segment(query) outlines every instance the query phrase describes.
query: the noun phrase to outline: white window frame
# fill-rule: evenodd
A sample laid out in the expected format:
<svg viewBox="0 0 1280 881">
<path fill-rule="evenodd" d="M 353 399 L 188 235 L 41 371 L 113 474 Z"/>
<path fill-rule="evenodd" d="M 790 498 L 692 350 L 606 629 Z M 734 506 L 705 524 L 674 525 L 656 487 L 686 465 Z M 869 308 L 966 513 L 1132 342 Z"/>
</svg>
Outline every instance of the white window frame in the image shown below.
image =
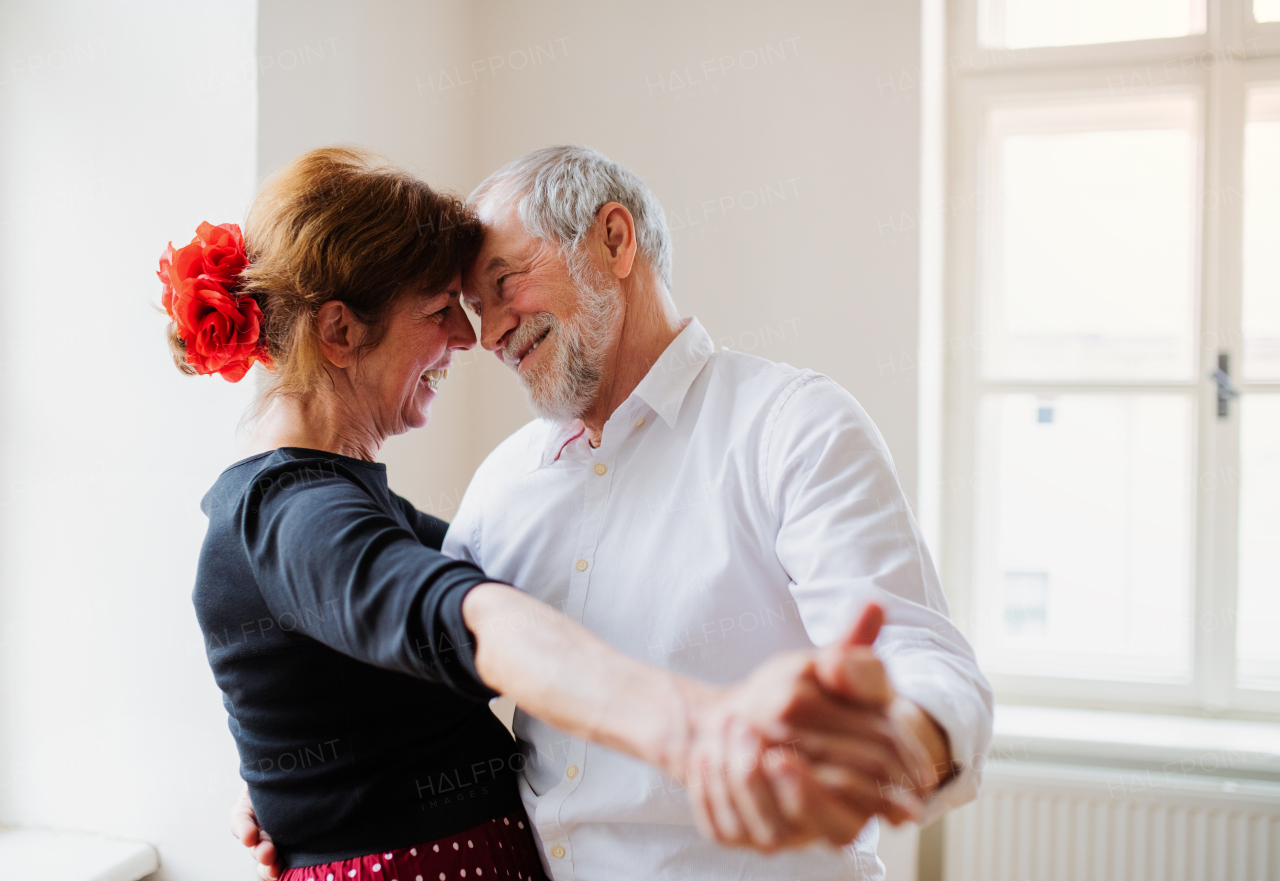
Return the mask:
<svg viewBox="0 0 1280 881">
<path fill-rule="evenodd" d="M 1216 417 L 1216 389 L 1206 376 L 1216 365 L 1219 351 L 1229 353 L 1233 378 L 1243 392 L 1280 392 L 1280 383 L 1241 382 L 1242 188 L 1246 88 L 1254 82 L 1280 82 L 1280 23 L 1255 23 L 1250 0 L 1207 0 L 1205 34 L 1134 42 L 1015 50 L 984 48 L 978 43 L 978 0 L 949 0 L 948 11 L 946 224 L 944 268 L 942 455 L 940 565 L 956 619 L 972 638 L 977 442 L 977 408 L 982 389 L 1026 389 L 1048 393 L 1090 389 L 1191 392 L 1193 383 L 1197 425 L 1193 454 L 1196 471 L 1193 594 L 1192 678 L 1187 683 L 1112 681 L 991 673 L 998 699 L 1018 703 L 1280 719 L 1280 691 L 1237 688 L 1235 672 L 1236 577 L 1239 455 L 1239 402 L 1233 402 L 1228 419 Z M 985 193 L 985 109 L 990 103 L 1034 95 L 1115 94 L 1117 89 L 1145 95 L 1168 91 L 1196 94 L 1201 113 L 1201 176 L 1206 196 L 1201 214 L 1197 328 L 1199 379 L 1183 383 L 1011 383 L 980 380 L 976 331 L 982 219 L 978 194 Z"/>
</svg>

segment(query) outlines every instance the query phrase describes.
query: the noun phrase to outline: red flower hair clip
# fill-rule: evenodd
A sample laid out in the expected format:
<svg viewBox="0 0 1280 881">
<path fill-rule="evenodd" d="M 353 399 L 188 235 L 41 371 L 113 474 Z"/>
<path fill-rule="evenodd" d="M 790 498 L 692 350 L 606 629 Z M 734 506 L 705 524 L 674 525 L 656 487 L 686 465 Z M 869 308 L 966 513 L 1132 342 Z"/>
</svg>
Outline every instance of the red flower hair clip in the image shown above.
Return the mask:
<svg viewBox="0 0 1280 881">
<path fill-rule="evenodd" d="M 162 282 L 162 304 L 175 325 L 186 349 L 187 363 L 200 375 L 218 374 L 230 382 L 239 382 L 256 360 L 269 369 L 275 368 L 262 333 L 263 313 L 254 298 L 237 296 L 238 277 L 247 264 L 243 235 L 237 224 L 221 224 L 216 227 L 204 221 L 189 245 L 175 250 L 171 242 L 160 258 L 158 276 Z"/>
</svg>

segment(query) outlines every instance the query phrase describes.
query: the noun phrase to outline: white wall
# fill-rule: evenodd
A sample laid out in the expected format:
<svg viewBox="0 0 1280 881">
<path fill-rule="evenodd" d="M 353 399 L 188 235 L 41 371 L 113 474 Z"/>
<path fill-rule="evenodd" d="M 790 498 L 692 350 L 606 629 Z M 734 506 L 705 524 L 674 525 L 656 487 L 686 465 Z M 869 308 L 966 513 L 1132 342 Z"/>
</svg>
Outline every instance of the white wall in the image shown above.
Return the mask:
<svg viewBox="0 0 1280 881">
<path fill-rule="evenodd" d="M 213 15 L 205 4 L 142 0 L 105 5 L 84 0 L 46 0 L 0 5 L 0 291 L 6 337 L 0 387 L 0 823 L 96 830 L 157 843 L 163 863 L 158 879 L 248 878 L 248 863 L 226 831 L 226 813 L 235 790 L 236 756 L 189 598 L 204 522 L 197 500 L 234 455 L 235 427 L 251 390 L 216 379 L 182 377 L 169 361 L 154 269 L 166 240 L 189 241 L 198 222 L 239 219 L 255 181 L 254 0 L 225 0 Z"/>
</svg>

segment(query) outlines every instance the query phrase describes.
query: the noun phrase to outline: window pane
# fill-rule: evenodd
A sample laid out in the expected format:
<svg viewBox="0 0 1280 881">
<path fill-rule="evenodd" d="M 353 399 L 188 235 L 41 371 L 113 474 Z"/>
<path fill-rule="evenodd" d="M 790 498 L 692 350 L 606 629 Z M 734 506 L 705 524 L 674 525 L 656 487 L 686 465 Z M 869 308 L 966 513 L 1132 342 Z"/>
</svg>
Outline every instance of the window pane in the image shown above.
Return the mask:
<svg viewBox="0 0 1280 881">
<path fill-rule="evenodd" d="M 1192 503 L 1191 446 L 1194 430 L 1189 397 L 1181 395 L 985 395 L 981 407 L 981 442 L 975 583 L 977 647 L 985 665 L 1010 672 L 1060 676 L 1178 680 L 1189 676 Z"/>
<path fill-rule="evenodd" d="M 1245 143 L 1244 185 L 1243 302 L 1243 374 L 1247 380 L 1280 380 L 1280 87 L 1252 89 L 1248 97 Z"/>
<path fill-rule="evenodd" d="M 984 45 L 1012 48 L 1042 47 L 1105 43 L 1181 36 L 1203 32 L 1205 28 L 1205 0 L 1056 0 L 986 0 L 980 6 L 980 25 L 981 41 Z M 1257 0 L 1262 3 L 1276 0 Z"/>
<path fill-rule="evenodd" d="M 1246 395 L 1241 402 L 1240 533 L 1237 646 L 1239 679 L 1245 684 L 1280 687 L 1280 522 L 1280 395 Z"/>
<path fill-rule="evenodd" d="M 1264 22 L 1280 21 L 1280 0 L 1255 0 L 1253 7 L 1255 21 Z"/>
<path fill-rule="evenodd" d="M 1197 201 L 1198 163 L 1197 106 L 1190 96 L 1138 101 L 1108 101 L 994 109 L 989 117 L 990 179 L 994 192 L 986 219 L 982 273 L 983 374 L 988 378 L 1050 380 L 1191 380 L 1195 372 L 1194 334 L 1198 244 Z"/>
</svg>

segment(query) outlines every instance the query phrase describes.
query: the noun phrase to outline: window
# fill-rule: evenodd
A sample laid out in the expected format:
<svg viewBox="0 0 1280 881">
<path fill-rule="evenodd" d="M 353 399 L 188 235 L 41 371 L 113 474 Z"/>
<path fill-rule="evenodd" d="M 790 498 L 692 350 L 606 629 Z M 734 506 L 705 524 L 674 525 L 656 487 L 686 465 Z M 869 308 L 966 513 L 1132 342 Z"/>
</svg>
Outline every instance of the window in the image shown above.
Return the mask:
<svg viewBox="0 0 1280 881">
<path fill-rule="evenodd" d="M 1280 620 L 1280 386 L 1280 323 L 1280 86 L 1255 86 L 1249 90 L 1246 105 L 1243 172 L 1242 376 L 1245 386 L 1240 415 L 1240 467 L 1241 473 L 1239 543 L 1239 626 L 1237 638 L 1238 677 L 1243 684 L 1280 688 L 1280 641 L 1277 637 L 1277 624 Z"/>
<path fill-rule="evenodd" d="M 1054 3 L 1043 0 L 988 0 L 980 5 L 982 41 L 984 46 L 1018 48 L 1097 44 L 1171 37 L 1202 33 L 1205 29 L 1205 0 L 1076 0 L 1070 3 Z"/>
<path fill-rule="evenodd" d="M 1195 711 L 1280 713 L 1280 0 L 954 0 L 950 40 L 948 217 L 942 569 L 956 609 L 1002 699 Z"/>
</svg>

